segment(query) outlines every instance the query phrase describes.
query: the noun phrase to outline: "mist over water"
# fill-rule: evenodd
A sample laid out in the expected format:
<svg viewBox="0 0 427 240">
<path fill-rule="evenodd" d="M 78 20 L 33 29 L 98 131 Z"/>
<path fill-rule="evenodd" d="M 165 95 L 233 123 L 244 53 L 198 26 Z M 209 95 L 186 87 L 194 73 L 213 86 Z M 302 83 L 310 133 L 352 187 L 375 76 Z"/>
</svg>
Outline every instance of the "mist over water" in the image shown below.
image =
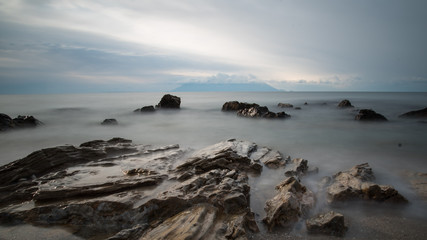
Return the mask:
<svg viewBox="0 0 427 240">
<path fill-rule="evenodd" d="M 376 175 L 378 183 L 392 185 L 415 203 L 410 208 L 414 214 L 420 207 L 425 219 L 425 205 L 421 204 L 402 176 L 402 171 L 427 172 L 427 123 L 418 120 L 400 119 L 397 115 L 427 107 L 427 93 L 361 93 L 349 92 L 331 93 L 275 92 L 273 93 L 173 93 L 181 98 L 181 110 L 163 110 L 152 113 L 134 113 L 133 110 L 149 105 L 157 105 L 164 93 L 127 93 L 60 95 L 0 95 L 0 111 L 12 117 L 19 115 L 32 115 L 44 123 L 41 127 L 0 133 L 0 164 L 5 164 L 24 157 L 38 149 L 67 144 L 78 145 L 86 141 L 119 137 L 130 139 L 137 144 L 162 146 L 177 143 L 183 148 L 191 148 L 198 149 L 231 138 L 252 141 L 279 151 L 285 156 L 307 158 L 310 166 L 319 167 L 319 174 L 305 179 L 305 184 L 314 187 L 321 176 L 330 176 L 339 171 L 348 169 L 357 164 L 368 162 Z M 292 116 L 288 119 L 282 120 L 249 119 L 237 117 L 235 113 L 221 112 L 223 103 L 234 100 L 265 105 L 273 112 L 284 111 Z M 283 170 L 264 170 L 260 178 L 250 179 L 252 189 L 260 192 L 253 195 L 251 202 L 255 212 L 262 215 L 262 209 L 266 200 L 274 195 L 274 186 L 284 179 Z M 389 122 L 377 123 L 364 123 L 353 120 L 358 110 L 363 108 L 372 109 L 388 118 Z M 337 104 L 344 99 L 349 99 L 355 107 L 354 109 L 338 109 Z M 119 126 L 104 126 L 100 124 L 105 118 L 115 118 L 119 122 Z M 276 107 L 279 102 L 292 104 L 303 109 L 299 110 Z"/>
</svg>

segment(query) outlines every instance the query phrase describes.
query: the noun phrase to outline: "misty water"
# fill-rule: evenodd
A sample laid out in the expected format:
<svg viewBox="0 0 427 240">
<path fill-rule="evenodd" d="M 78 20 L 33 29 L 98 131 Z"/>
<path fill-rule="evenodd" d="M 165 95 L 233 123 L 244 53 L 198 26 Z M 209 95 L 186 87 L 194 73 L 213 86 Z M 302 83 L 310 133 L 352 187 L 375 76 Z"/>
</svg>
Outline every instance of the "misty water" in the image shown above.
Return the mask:
<svg viewBox="0 0 427 240">
<path fill-rule="evenodd" d="M 427 205 L 414 193 L 405 177 L 405 172 L 427 172 L 427 123 L 422 121 L 398 118 L 404 112 L 426 108 L 427 93 L 409 93 L 309 92 L 279 92 L 263 93 L 173 93 L 181 98 L 181 110 L 164 110 L 146 114 L 134 113 L 133 110 L 149 105 L 156 105 L 165 93 L 118 93 L 62 95 L 0 95 L 0 111 L 12 117 L 20 115 L 33 115 L 45 124 L 40 127 L 0 133 L 0 161 L 2 165 L 24 157 L 38 149 L 67 144 L 78 145 L 86 141 L 98 139 L 108 140 L 113 137 L 121 137 L 130 139 L 137 144 L 162 146 L 172 144 L 179 144 L 182 149 L 188 148 L 197 149 L 231 138 L 253 141 L 259 145 L 278 150 L 285 156 L 300 157 L 308 160 L 310 166 L 319 168 L 319 174 L 305 178 L 304 183 L 310 187 L 316 188 L 316 182 L 323 176 L 330 176 L 339 171 L 346 170 L 357 164 L 368 162 L 373 169 L 377 183 L 392 185 L 413 203 L 398 213 L 391 207 L 384 206 L 379 209 L 386 213 L 420 221 L 425 225 L 427 221 Z M 251 205 L 259 221 L 263 216 L 265 200 L 275 195 L 274 186 L 284 179 L 284 170 L 269 170 L 264 168 L 262 175 L 251 179 Z M 253 103 L 268 107 L 273 112 L 284 111 L 292 117 L 284 120 L 249 119 L 239 117 L 234 113 L 222 112 L 221 108 L 224 102 L 234 100 Z M 359 122 L 354 120 L 357 110 L 363 108 L 372 109 L 388 118 L 389 122 L 373 123 Z M 366 210 L 366 205 L 357 210 L 349 210 L 354 222 L 361 222 L 366 212 L 372 213 L 372 209 Z M 355 107 L 354 109 L 338 109 L 337 104 L 344 99 L 349 99 Z M 115 118 L 120 123 L 116 126 L 104 126 L 100 124 L 105 118 Z M 302 110 L 277 108 L 279 102 L 292 104 Z M 361 236 L 360 233 L 351 228 L 346 237 Z"/>
</svg>

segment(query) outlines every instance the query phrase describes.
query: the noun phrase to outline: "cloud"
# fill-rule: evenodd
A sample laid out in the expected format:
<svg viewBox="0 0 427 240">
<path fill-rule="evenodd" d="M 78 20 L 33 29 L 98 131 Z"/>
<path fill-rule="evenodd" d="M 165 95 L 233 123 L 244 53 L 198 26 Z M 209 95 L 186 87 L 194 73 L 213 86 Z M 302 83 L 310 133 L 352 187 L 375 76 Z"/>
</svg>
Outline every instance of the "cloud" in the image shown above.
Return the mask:
<svg viewBox="0 0 427 240">
<path fill-rule="evenodd" d="M 271 81 L 277 84 L 334 90 L 346 90 L 378 88 L 397 89 L 391 85 L 403 79 L 406 83 L 420 85 L 411 79 L 418 76 L 423 84 L 427 76 L 427 61 L 425 57 L 427 37 L 425 29 L 427 2 L 421 0 L 409 1 L 370 1 L 338 2 L 330 0 L 321 1 L 228 1 L 224 0 L 208 1 L 186 0 L 182 1 L 82 0 L 66 0 L 50 1 L 26 0 L 12 1 L 0 0 L 0 85 L 11 78 L 31 82 L 36 75 L 38 79 L 54 77 L 59 81 L 72 81 L 72 76 L 79 80 L 84 76 L 92 83 L 115 83 L 120 81 L 129 83 L 154 84 L 161 86 L 190 80 L 205 81 L 251 81 L 251 74 L 261 81 Z"/>
</svg>

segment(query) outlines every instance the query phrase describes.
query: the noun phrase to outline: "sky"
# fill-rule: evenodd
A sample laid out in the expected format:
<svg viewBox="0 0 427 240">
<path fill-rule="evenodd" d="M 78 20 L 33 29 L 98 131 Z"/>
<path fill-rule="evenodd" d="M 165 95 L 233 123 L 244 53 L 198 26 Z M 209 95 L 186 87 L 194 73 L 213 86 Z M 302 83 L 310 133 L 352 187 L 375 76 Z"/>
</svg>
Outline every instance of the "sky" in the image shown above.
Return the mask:
<svg viewBox="0 0 427 240">
<path fill-rule="evenodd" d="M 321 0 L 301 0 L 297 1 L 279 0 L 182 0 L 178 1 L 150 0 L 0 0 L 0 94 L 57 93 L 151 91 L 170 91 L 185 83 L 243 83 L 262 82 L 284 91 L 427 91 L 427 1 L 423 0 Z"/>
</svg>

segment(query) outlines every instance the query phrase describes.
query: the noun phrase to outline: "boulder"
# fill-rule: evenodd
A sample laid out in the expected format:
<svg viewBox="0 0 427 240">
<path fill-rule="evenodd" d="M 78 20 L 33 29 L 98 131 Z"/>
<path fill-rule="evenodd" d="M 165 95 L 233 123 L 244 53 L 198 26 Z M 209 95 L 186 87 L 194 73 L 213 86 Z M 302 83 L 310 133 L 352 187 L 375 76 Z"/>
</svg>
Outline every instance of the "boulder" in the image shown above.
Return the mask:
<svg viewBox="0 0 427 240">
<path fill-rule="evenodd" d="M 348 170 L 343 172 L 339 172 L 333 176 L 333 182 L 327 189 L 327 197 L 329 202 L 332 203 L 340 202 L 350 200 L 372 200 L 380 202 L 405 203 L 409 201 L 392 187 L 385 185 L 379 185 L 372 182 L 375 178 L 371 168 L 367 162 L 363 164 L 357 165 Z"/>
<path fill-rule="evenodd" d="M 349 100 L 345 99 L 343 100 L 338 104 L 338 108 L 352 108 L 354 107 Z"/>
<path fill-rule="evenodd" d="M 271 199 L 267 201 L 265 206 L 266 216 L 263 221 L 268 227 L 270 231 L 276 226 L 290 227 L 302 217 L 306 217 L 310 209 L 314 207 L 315 201 L 315 197 L 314 193 L 301 184 L 295 177 L 289 177 L 276 186 L 278 194 Z"/>
<path fill-rule="evenodd" d="M 342 237 L 348 229 L 345 224 L 344 217 L 342 214 L 333 211 L 324 214 L 320 214 L 310 219 L 306 220 L 306 226 L 308 233 L 313 234 L 320 234 L 331 235 L 335 236 Z"/>
<path fill-rule="evenodd" d="M 236 111 L 248 108 L 255 107 L 259 107 L 259 105 L 254 103 L 250 104 L 251 103 L 247 103 L 235 101 L 231 101 L 224 103 L 222 107 L 222 111 Z"/>
<path fill-rule="evenodd" d="M 398 117 L 405 118 L 427 118 L 427 106 L 426 108 L 414 111 L 411 111 L 403 114 Z"/>
<path fill-rule="evenodd" d="M 287 118 L 291 116 L 289 115 L 284 112 L 274 113 L 275 112 L 270 112 L 268 108 L 264 106 L 262 107 L 259 106 L 257 107 L 246 108 L 238 111 L 237 114 L 239 116 L 253 118 L 269 118 L 267 119 L 276 118 Z"/>
<path fill-rule="evenodd" d="M 106 119 L 100 124 L 103 125 L 118 125 L 118 123 L 116 119 Z"/>
<path fill-rule="evenodd" d="M 292 160 L 292 164 L 291 169 L 285 172 L 285 175 L 289 177 L 291 176 L 295 176 L 298 177 L 307 174 L 309 168 L 308 165 L 308 161 L 304 159 L 300 158 L 296 158 Z"/>
<path fill-rule="evenodd" d="M 15 125 L 12 118 L 6 114 L 0 113 L 0 131 L 4 131 L 15 127 Z"/>
<path fill-rule="evenodd" d="M 181 101 L 180 97 L 174 96 L 175 95 L 165 94 L 160 101 L 156 106 L 156 108 L 173 109 L 179 109 L 180 107 Z"/>
<path fill-rule="evenodd" d="M 278 105 L 276 106 L 283 108 L 293 108 L 293 105 L 289 103 L 278 103 Z"/>
<path fill-rule="evenodd" d="M 387 121 L 387 120 L 384 116 L 380 114 L 375 112 L 375 111 L 368 109 L 361 109 L 358 114 L 358 115 L 355 116 L 355 120 L 366 121 Z"/>
<path fill-rule="evenodd" d="M 155 110 L 154 106 L 150 105 L 151 106 L 145 106 L 141 108 L 139 108 L 135 110 L 134 111 L 134 112 L 139 113 L 150 113 L 155 112 Z"/>
</svg>

